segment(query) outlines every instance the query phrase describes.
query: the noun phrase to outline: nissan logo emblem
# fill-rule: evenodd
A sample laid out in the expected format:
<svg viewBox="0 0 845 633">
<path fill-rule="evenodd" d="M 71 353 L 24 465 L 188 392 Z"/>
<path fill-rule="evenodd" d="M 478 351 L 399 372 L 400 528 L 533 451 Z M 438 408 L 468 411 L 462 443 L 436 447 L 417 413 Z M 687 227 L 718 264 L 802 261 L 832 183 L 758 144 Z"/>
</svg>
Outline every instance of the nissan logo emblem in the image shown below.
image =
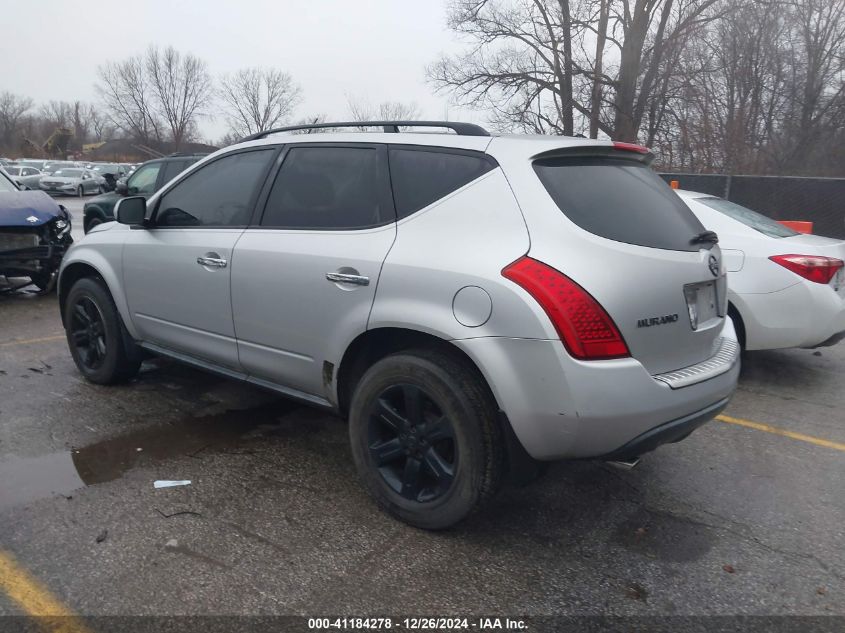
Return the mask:
<svg viewBox="0 0 845 633">
<path fill-rule="evenodd" d="M 716 257 L 712 255 L 710 255 L 708 262 L 709 269 L 713 276 L 718 278 L 720 271 L 720 266 L 718 261 Z"/>
</svg>

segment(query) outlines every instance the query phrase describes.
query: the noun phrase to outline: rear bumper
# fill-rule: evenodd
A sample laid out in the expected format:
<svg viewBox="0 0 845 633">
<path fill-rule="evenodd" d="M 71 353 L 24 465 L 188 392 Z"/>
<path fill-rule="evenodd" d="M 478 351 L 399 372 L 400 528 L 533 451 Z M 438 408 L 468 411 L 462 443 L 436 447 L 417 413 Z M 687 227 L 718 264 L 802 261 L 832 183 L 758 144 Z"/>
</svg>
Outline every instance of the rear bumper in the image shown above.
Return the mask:
<svg viewBox="0 0 845 633">
<path fill-rule="evenodd" d="M 568 357 L 560 341 L 490 337 L 453 341 L 476 362 L 487 379 L 500 407 L 506 414 L 518 439 L 529 455 L 538 460 L 605 457 L 616 453 L 636 442 L 638 451 L 651 450 L 659 444 L 676 439 L 712 417 L 725 405 L 736 388 L 739 372 L 738 353 L 725 371 L 696 383 L 674 389 L 650 374 L 639 362 L 631 358 L 603 361 L 581 362 Z M 735 342 L 736 336 L 729 318 L 720 336 Z"/>
<path fill-rule="evenodd" d="M 801 282 L 777 292 L 762 294 L 738 294 L 731 297 L 743 320 L 746 332 L 746 349 L 755 350 L 800 347 L 810 348 L 836 341 L 836 336 L 845 331 L 845 294 L 838 293 L 830 286 L 806 282 Z"/>
<path fill-rule="evenodd" d="M 613 461 L 631 461 L 663 444 L 677 442 L 685 438 L 696 429 L 712 419 L 724 410 L 730 399 L 726 398 L 706 408 L 683 417 L 660 425 L 643 433 L 604 458 Z"/>
</svg>

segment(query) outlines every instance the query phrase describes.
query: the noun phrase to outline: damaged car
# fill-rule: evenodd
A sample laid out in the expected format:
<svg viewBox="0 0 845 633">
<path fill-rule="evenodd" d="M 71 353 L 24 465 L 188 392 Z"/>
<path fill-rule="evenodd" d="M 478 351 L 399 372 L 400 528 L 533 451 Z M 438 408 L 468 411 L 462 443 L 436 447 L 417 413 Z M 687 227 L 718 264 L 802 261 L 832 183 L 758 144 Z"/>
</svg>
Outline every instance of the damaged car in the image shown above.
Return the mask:
<svg viewBox="0 0 845 633">
<path fill-rule="evenodd" d="M 73 241 L 71 235 L 71 217 L 68 211 L 44 192 L 23 190 L 0 170 L 0 275 L 9 278 L 27 277 L 43 292 L 51 290 L 64 253 Z"/>
</svg>

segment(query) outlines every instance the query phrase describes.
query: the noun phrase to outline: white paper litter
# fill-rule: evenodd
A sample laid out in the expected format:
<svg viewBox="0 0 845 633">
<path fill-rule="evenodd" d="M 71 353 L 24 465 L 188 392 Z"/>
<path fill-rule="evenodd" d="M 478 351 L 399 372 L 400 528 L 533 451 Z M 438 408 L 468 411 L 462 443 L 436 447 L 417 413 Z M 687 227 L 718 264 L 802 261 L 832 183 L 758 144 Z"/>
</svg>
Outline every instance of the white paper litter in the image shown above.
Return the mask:
<svg viewBox="0 0 845 633">
<path fill-rule="evenodd" d="M 161 488 L 190 485 L 192 480 L 158 480 L 154 482 L 154 488 L 158 489 Z"/>
</svg>

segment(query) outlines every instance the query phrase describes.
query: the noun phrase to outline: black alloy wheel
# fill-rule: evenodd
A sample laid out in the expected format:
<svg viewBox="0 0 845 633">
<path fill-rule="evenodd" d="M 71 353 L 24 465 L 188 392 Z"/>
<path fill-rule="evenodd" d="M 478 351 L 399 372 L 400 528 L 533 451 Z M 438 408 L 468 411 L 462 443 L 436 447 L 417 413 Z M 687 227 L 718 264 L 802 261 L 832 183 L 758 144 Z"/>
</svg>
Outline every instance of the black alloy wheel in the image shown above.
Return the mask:
<svg viewBox="0 0 845 633">
<path fill-rule="evenodd" d="M 455 443 L 455 434 L 452 422 L 443 412 L 430 395 L 418 386 L 410 384 L 398 384 L 386 388 L 375 401 L 369 415 L 368 434 L 370 455 L 384 481 L 397 493 L 406 499 L 418 502 L 433 501 L 447 492 L 453 483 L 458 459 Z"/>
<path fill-rule="evenodd" d="M 78 353 L 78 357 L 87 369 L 95 371 L 101 368 L 106 359 L 107 349 L 104 318 L 99 308 L 90 297 L 80 297 L 73 307 L 69 327 L 70 337 Z"/>
<path fill-rule="evenodd" d="M 349 408 L 349 427 L 352 457 L 362 483 L 380 507 L 399 519 L 420 528 L 436 530 L 450 527 L 484 506 L 498 491 L 504 469 L 504 443 L 497 421 L 497 404 L 478 371 L 456 351 L 441 349 L 408 349 L 387 356 L 373 363 L 356 382 Z"/>
</svg>

